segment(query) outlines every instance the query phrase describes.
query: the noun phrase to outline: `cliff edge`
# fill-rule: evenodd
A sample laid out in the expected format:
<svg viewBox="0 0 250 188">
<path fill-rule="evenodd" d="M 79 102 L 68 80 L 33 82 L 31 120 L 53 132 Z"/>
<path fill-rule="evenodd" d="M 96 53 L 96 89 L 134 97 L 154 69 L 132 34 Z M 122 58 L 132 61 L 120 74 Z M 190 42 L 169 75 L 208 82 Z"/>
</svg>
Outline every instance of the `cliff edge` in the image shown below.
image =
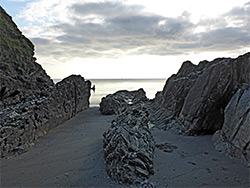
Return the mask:
<svg viewBox="0 0 250 188">
<path fill-rule="evenodd" d="M 68 77 L 55 85 L 42 67 L 36 61 L 34 54 L 34 46 L 19 30 L 8 14 L 0 6 L 0 145 L 1 153 L 0 157 L 6 157 L 15 154 L 19 154 L 26 151 L 39 137 L 45 135 L 50 129 L 71 118 L 81 111 L 89 108 L 89 102 L 91 83 L 90 81 L 86 81 L 83 77 L 74 75 Z"/>
<path fill-rule="evenodd" d="M 0 7 L 0 110 L 8 106 L 16 104 L 22 101 L 26 100 L 32 95 L 39 92 L 43 89 L 54 85 L 52 80 L 50 78 L 38 63 L 36 63 L 36 59 L 34 56 L 34 46 L 29 39 L 22 35 L 10 16 Z"/>
<path fill-rule="evenodd" d="M 170 77 L 167 81 L 162 92 L 158 92 L 152 104 L 152 110 L 150 120 L 159 127 L 165 129 L 171 129 L 179 133 L 183 133 L 189 135 L 196 135 L 213 134 L 218 131 L 214 139 L 219 139 L 225 144 L 220 144 L 221 147 L 224 146 L 229 150 L 237 156 L 239 156 L 249 160 L 250 141 L 249 133 L 250 129 L 249 114 L 249 105 L 250 67 L 250 52 L 233 59 L 231 58 L 218 58 L 212 61 L 202 61 L 197 66 L 188 61 L 184 62 L 177 74 Z M 232 148 L 237 148 L 233 152 Z M 219 141 L 215 142 L 218 146 Z"/>
</svg>

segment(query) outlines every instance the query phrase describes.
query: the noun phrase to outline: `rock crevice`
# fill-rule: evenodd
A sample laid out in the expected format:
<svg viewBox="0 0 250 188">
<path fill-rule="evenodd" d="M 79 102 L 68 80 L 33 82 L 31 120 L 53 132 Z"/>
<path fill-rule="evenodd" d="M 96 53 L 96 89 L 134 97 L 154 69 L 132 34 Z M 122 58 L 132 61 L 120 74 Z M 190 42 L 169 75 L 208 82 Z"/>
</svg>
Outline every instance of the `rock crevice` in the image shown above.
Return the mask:
<svg viewBox="0 0 250 188">
<path fill-rule="evenodd" d="M 238 156 L 245 159 L 246 161 L 250 161 L 250 147 L 249 145 L 250 141 L 250 137 L 249 133 L 250 129 L 250 88 L 242 88 L 237 91 L 228 104 L 225 110 L 225 120 L 222 129 L 216 132 L 213 137 L 214 142 L 217 149 L 226 153 L 232 156 Z"/>
<path fill-rule="evenodd" d="M 249 104 L 250 66 L 250 52 L 233 59 L 229 58 L 218 58 L 211 62 L 205 61 L 201 62 L 197 65 L 194 65 L 190 62 L 184 62 L 178 73 L 172 76 L 167 80 L 162 92 L 158 92 L 151 106 L 150 120 L 160 128 L 173 130 L 178 133 L 190 135 L 215 134 L 214 137 L 216 147 L 226 150 L 233 155 L 242 157 L 249 160 L 249 132 L 250 128 L 249 115 Z"/>
<path fill-rule="evenodd" d="M 158 124 L 165 125 L 166 129 L 169 127 L 168 122 L 174 120 L 181 128 L 183 132 L 190 135 L 209 134 L 213 133 L 222 128 L 224 120 L 224 110 L 235 92 L 244 84 L 249 84 L 249 61 L 250 53 L 248 53 L 235 59 L 225 58 L 218 58 L 211 62 L 205 61 L 199 63 L 199 65 L 194 65 L 189 62 L 185 62 L 177 74 L 169 78 L 166 83 L 162 92 L 157 94 L 152 105 L 152 121 L 157 121 Z M 165 111 L 165 118 L 160 112 L 161 111 Z"/>
</svg>

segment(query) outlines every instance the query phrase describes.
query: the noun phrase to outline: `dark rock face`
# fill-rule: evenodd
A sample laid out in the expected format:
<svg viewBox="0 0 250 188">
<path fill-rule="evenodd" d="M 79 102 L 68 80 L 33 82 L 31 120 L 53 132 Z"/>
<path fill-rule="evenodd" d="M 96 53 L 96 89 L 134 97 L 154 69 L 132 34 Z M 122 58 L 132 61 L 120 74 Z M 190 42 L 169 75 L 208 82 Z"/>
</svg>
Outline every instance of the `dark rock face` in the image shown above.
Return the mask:
<svg viewBox="0 0 250 188">
<path fill-rule="evenodd" d="M 150 120 L 155 123 L 166 129 L 178 128 L 181 131 L 189 135 L 206 134 L 210 134 L 222 128 L 224 121 L 224 110 L 232 97 L 239 88 L 244 84 L 250 84 L 250 79 L 249 75 L 250 69 L 250 52 L 235 59 L 223 58 L 216 59 L 211 62 L 205 61 L 201 62 L 196 66 L 189 62 L 184 62 L 179 72 L 168 79 L 162 92 L 158 93 L 152 105 L 152 112 Z"/>
<path fill-rule="evenodd" d="M 213 137 L 214 143 L 217 150 L 222 151 L 232 156 L 237 156 L 243 158 L 247 161 L 250 161 L 250 104 L 250 89 L 248 85 L 248 88 L 242 88 L 237 91 L 228 104 L 224 112 L 225 114 L 225 118 L 224 123 L 222 129 L 216 132 Z"/>
<path fill-rule="evenodd" d="M 107 172 L 110 177 L 114 180 L 121 183 L 134 184 L 139 185 L 152 186 L 149 182 L 145 184 L 145 180 L 149 178 L 149 176 L 153 174 L 153 160 L 155 144 L 153 137 L 148 127 L 148 112 L 147 108 L 145 108 L 143 103 L 137 103 L 139 104 L 128 107 L 123 113 L 119 114 L 112 124 L 109 130 L 105 132 L 103 136 L 104 138 L 103 142 L 104 154 L 106 162 Z"/>
<path fill-rule="evenodd" d="M 37 138 L 45 134 L 52 128 L 74 116 L 77 113 L 89 107 L 89 102 L 91 83 L 80 76 L 71 76 L 67 78 L 55 85 L 40 65 L 35 62 L 34 53 L 34 45 L 25 37 L 20 32 L 10 16 L 0 7 L 0 151 L 1 149 L 0 157 L 5 157 L 17 153 L 21 153 L 27 150 Z"/>
<path fill-rule="evenodd" d="M 129 91 L 125 90 L 117 91 L 116 93 L 112 94 L 109 95 L 103 98 L 100 104 L 100 109 L 101 113 L 107 115 L 118 114 L 124 108 L 125 108 L 130 105 L 135 104 L 142 101 L 146 101 L 149 99 L 147 99 L 145 91 L 142 89 L 140 89 L 136 91 Z"/>
<path fill-rule="evenodd" d="M 20 32 L 15 24 L 12 20 L 10 16 L 0 7 L 0 110 L 9 106 L 17 104 L 20 102 L 24 101 L 31 96 L 50 86 L 54 86 L 53 82 L 40 65 L 35 62 L 37 60 L 33 57 L 34 53 L 34 45 Z"/>
<path fill-rule="evenodd" d="M 0 141 L 1 157 L 5 157 L 14 154 L 19 154 L 26 151 L 38 138 L 44 135 L 52 128 L 76 115 L 79 112 L 88 108 L 89 104 L 90 90 L 91 84 L 89 81 L 85 81 L 81 76 L 71 76 L 57 83 L 55 87 L 50 87 L 43 91 L 43 95 L 37 96 L 28 101 L 25 101 L 0 111 L 1 122 L 0 129 Z"/>
</svg>

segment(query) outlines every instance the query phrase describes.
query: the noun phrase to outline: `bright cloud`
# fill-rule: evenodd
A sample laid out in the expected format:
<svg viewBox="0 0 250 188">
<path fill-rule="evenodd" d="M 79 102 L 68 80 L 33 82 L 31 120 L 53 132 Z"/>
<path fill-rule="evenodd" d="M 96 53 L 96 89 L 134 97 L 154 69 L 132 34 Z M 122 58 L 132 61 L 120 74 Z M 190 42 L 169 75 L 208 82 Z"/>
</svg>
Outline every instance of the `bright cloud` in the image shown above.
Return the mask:
<svg viewBox="0 0 250 188">
<path fill-rule="evenodd" d="M 21 11 L 18 18 L 25 20 L 30 23 L 21 29 L 36 45 L 36 55 L 39 61 L 45 64 L 49 62 L 60 64 L 59 62 L 83 62 L 84 65 L 99 61 L 115 61 L 124 67 L 124 59 L 137 61 L 139 58 L 141 62 L 145 57 L 159 57 L 158 60 L 162 62 L 168 60 L 172 60 L 172 57 L 186 57 L 191 57 L 191 54 L 202 54 L 220 52 L 224 54 L 232 54 L 245 52 L 250 50 L 250 4 L 243 0 L 233 1 L 201 1 L 193 0 L 189 1 L 177 0 L 172 2 L 155 0 L 154 1 L 130 0 L 119 1 L 75 0 L 40 0 L 28 3 L 26 8 Z"/>
</svg>

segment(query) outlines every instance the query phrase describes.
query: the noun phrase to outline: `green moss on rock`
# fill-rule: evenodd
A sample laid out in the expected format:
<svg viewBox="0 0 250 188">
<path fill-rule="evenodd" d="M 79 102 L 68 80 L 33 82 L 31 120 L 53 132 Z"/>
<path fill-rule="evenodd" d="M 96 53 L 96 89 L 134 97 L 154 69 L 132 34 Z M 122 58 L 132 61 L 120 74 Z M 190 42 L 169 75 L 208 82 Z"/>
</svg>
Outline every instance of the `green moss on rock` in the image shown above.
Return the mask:
<svg viewBox="0 0 250 188">
<path fill-rule="evenodd" d="M 29 62 L 33 60 L 34 50 L 34 45 L 24 36 L 22 34 L 19 30 L 16 25 L 12 20 L 12 19 L 4 10 L 0 5 L 0 61 L 3 62 L 7 62 L 11 64 L 15 63 L 18 64 L 22 64 L 25 62 Z"/>
</svg>

